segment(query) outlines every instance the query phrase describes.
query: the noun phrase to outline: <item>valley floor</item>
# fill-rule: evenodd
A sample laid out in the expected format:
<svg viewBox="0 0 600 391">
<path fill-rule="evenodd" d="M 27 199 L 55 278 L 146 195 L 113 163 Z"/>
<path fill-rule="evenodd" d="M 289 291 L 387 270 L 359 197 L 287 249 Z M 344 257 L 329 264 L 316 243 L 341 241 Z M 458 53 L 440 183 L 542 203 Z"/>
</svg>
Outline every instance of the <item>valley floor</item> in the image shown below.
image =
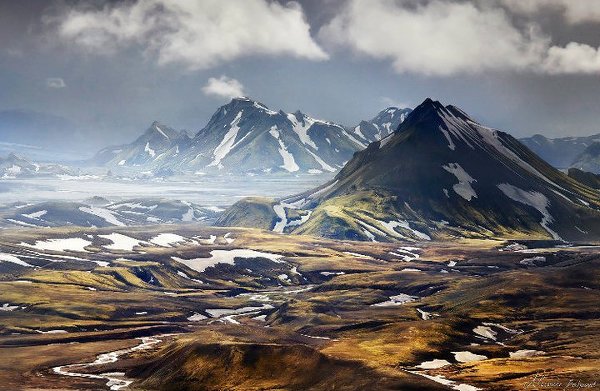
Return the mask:
<svg viewBox="0 0 600 391">
<path fill-rule="evenodd" d="M 335 241 L 246 229 L 220 229 L 189 224 L 122 228 L 70 228 L 3 230 L 0 239 L 0 389 L 11 390 L 306 390 L 450 390 L 597 389 L 600 376 L 600 252 L 593 246 L 565 247 L 549 242 L 511 243 L 500 241 L 419 242 L 399 244 Z"/>
</svg>

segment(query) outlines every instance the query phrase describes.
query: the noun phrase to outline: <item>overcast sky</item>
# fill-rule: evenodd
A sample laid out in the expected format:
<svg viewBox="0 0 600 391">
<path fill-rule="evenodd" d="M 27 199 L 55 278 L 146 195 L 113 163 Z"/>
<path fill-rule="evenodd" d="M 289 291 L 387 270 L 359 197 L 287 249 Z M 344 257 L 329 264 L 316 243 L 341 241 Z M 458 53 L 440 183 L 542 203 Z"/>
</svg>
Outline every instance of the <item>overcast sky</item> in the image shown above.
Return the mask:
<svg viewBox="0 0 600 391">
<path fill-rule="evenodd" d="M 551 136 L 600 133 L 600 0 L 307 0 L 295 2 L 256 0 L 152 0 L 108 1 L 0 0 L 0 110 L 23 109 L 61 116 L 80 124 L 87 131 L 105 135 L 107 144 L 132 140 L 155 119 L 176 128 L 185 128 L 195 132 L 204 126 L 215 109 L 237 94 L 249 95 L 274 109 L 300 110 L 316 117 L 350 125 L 371 117 L 388 105 L 413 106 L 430 97 L 459 106 L 484 123 L 519 136 L 541 133 Z"/>
</svg>

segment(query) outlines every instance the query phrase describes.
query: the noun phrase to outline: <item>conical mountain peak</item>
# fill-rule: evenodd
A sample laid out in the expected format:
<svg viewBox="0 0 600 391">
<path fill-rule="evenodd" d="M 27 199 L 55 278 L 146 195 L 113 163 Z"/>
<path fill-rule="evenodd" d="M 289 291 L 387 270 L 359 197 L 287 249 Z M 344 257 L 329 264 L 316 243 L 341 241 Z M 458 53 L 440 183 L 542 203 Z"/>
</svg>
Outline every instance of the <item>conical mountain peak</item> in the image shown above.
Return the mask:
<svg viewBox="0 0 600 391">
<path fill-rule="evenodd" d="M 430 98 L 428 98 L 425 100 L 412 111 L 410 117 L 415 118 L 415 117 L 420 119 L 430 117 L 436 116 L 437 117 L 441 117 L 446 110 L 444 106 L 439 101 L 435 101 Z"/>
</svg>

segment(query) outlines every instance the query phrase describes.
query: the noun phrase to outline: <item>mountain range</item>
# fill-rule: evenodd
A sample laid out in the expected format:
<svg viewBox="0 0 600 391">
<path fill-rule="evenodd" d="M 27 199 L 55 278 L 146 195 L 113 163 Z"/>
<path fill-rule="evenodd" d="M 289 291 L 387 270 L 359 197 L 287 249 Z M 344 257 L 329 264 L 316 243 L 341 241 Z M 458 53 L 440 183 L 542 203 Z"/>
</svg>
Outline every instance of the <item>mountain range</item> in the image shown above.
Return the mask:
<svg viewBox="0 0 600 391">
<path fill-rule="evenodd" d="M 214 113 L 207 125 L 192 137 L 157 122 L 153 123 L 143 135 L 130 144 L 106 148 L 98 152 L 92 160 L 93 164 L 119 170 L 151 171 L 155 173 L 177 173 L 182 172 L 205 173 L 255 173 L 316 174 L 337 172 L 358 151 L 365 148 L 369 143 L 391 134 L 404 119 L 410 109 L 387 108 L 369 121 L 363 121 L 352 129 L 332 122 L 315 119 L 299 111 L 292 113 L 272 110 L 260 102 L 244 97 L 240 97 L 221 107 Z"/>
<path fill-rule="evenodd" d="M 565 169 L 573 167 L 597 173 L 600 173 L 600 134 L 581 137 L 548 138 L 542 135 L 538 134 L 533 136 L 519 139 L 522 143 L 546 161 L 555 167 L 561 169 Z"/>
<path fill-rule="evenodd" d="M 51 227 L 74 226 L 86 227 L 135 226 L 157 224 L 169 224 L 193 222 L 211 222 L 215 220 L 221 210 L 214 207 L 205 207 L 184 201 L 161 199 L 132 199 L 115 202 L 111 202 L 101 197 L 96 196 L 82 201 L 47 201 L 35 203 L 20 203 L 0 206 L 0 227 Z"/>
<path fill-rule="evenodd" d="M 106 142 L 106 137 L 103 131 L 96 131 L 92 132 L 83 125 L 69 119 L 56 115 L 28 110 L 15 109 L 17 110 L 0 110 L 0 154 L 15 153 L 37 161 L 72 161 L 86 159 L 97 150 L 97 146 Z"/>
<path fill-rule="evenodd" d="M 218 219 L 217 224 L 227 226 L 262 226 L 277 231 L 345 239 L 381 241 L 442 239 L 456 237 L 544 238 L 558 240 L 585 240 L 600 234 L 600 199 L 597 192 L 554 168 L 509 134 L 483 126 L 456 107 L 428 99 L 410 113 L 394 133 L 358 152 L 331 181 L 311 191 L 277 201 L 260 199 L 244 200 L 232 206 Z"/>
<path fill-rule="evenodd" d="M 73 175 L 73 171 L 69 168 L 62 165 L 51 163 L 34 163 L 11 152 L 7 157 L 4 158 L 0 157 L 0 179 L 9 179 L 30 177 L 43 176 L 68 175 Z"/>
</svg>

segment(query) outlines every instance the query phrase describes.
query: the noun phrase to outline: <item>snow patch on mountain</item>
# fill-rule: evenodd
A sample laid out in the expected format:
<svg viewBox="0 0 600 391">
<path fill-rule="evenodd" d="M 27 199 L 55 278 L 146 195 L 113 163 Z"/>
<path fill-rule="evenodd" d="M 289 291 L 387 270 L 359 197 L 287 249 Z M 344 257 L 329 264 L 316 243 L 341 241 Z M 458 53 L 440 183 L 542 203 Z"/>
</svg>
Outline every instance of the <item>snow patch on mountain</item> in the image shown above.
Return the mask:
<svg viewBox="0 0 600 391">
<path fill-rule="evenodd" d="M 473 188 L 472 189 L 471 183 L 476 182 L 458 163 L 450 163 L 441 167 L 445 169 L 445 170 L 454 175 L 459 182 L 453 186 L 453 190 L 460 196 L 466 200 L 470 202 L 472 198 L 477 198 L 477 195 Z"/>
<path fill-rule="evenodd" d="M 155 157 L 156 153 L 150 146 L 150 144 L 148 141 L 145 146 L 144 151 L 148 153 L 151 157 Z"/>
</svg>

